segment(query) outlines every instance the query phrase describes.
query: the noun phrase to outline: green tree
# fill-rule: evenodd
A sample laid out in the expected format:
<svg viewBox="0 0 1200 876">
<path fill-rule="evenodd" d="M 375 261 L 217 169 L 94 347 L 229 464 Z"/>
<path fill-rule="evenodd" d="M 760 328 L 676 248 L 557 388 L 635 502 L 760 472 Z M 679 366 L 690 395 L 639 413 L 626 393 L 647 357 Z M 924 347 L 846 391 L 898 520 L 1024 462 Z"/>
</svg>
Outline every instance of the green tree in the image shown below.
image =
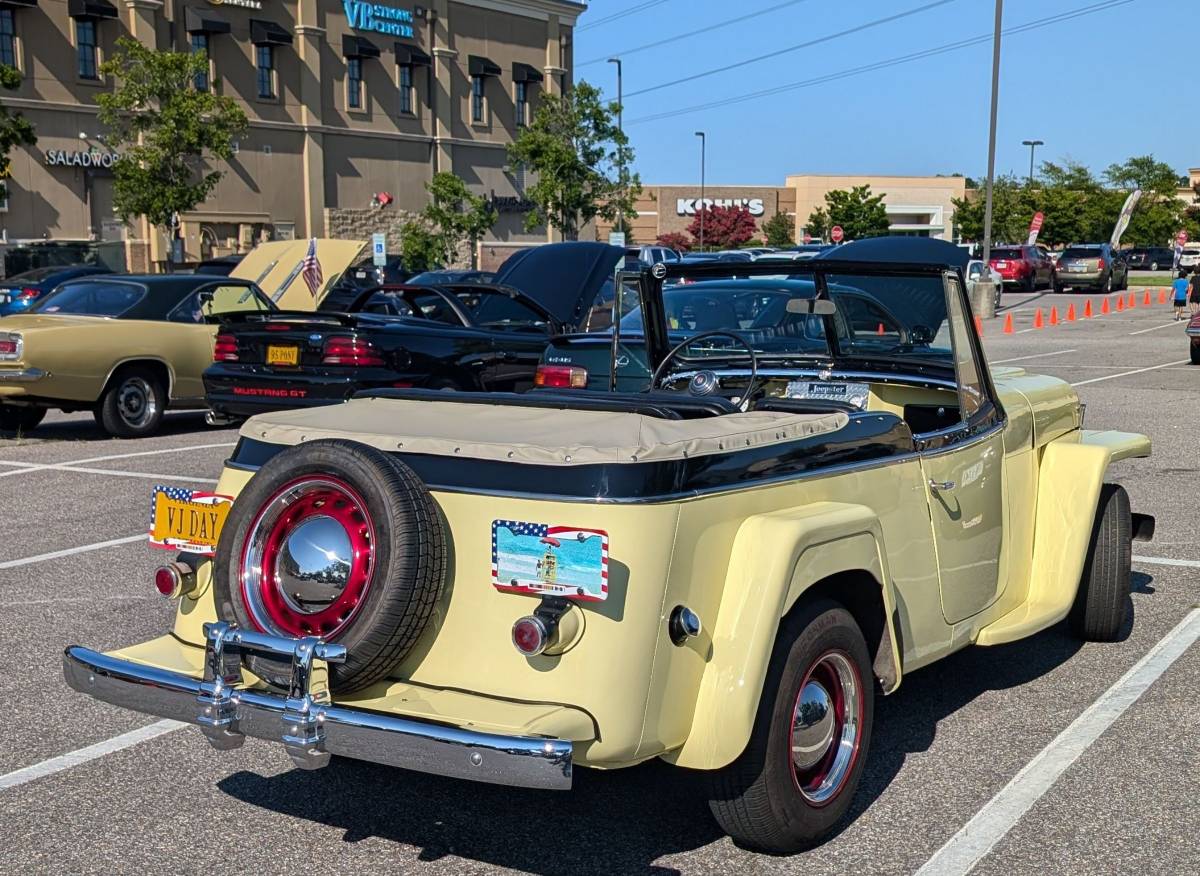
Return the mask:
<svg viewBox="0 0 1200 876">
<path fill-rule="evenodd" d="M 1133 157 L 1122 163 L 1110 165 L 1104 173 L 1105 180 L 1113 187 L 1126 190 L 1141 189 L 1145 195 L 1155 195 L 1175 199 L 1179 188 L 1179 174 L 1168 164 L 1158 161 L 1151 155 Z"/>
<path fill-rule="evenodd" d="M 597 216 L 614 223 L 621 214 L 632 214 L 641 186 L 637 174 L 621 173 L 633 163 L 633 150 L 615 122 L 620 105 L 614 103 L 604 104 L 598 89 L 586 82 L 580 82 L 566 95 L 546 95 L 541 100 L 533 120 L 507 149 L 510 163 L 524 167 L 537 177 L 525 193 L 535 206 L 526 216 L 525 226 L 530 230 L 547 223 L 561 232 L 565 239 L 576 240 L 581 228 Z"/>
<path fill-rule="evenodd" d="M 834 226 L 842 226 L 846 241 L 887 234 L 890 226 L 886 210 L 883 205 L 884 195 L 872 195 L 869 184 L 846 190 L 832 190 L 825 194 L 826 207 L 822 214 L 819 208 L 810 215 L 808 226 L 809 233 L 825 239 L 825 233 L 818 235 L 813 229 L 815 225 L 827 223 L 826 231 Z"/>
<path fill-rule="evenodd" d="M 3 173 L 0 177 L 0 197 L 7 197 L 7 188 L 2 180 L 8 178 L 10 166 L 9 152 L 16 146 L 36 144 L 36 138 L 32 124 L 19 113 L 10 113 L 6 107 L 0 106 L 0 169 Z M 5 65 L 0 65 L 0 88 L 11 91 L 18 88 L 22 80 L 21 74 L 15 68 Z"/>
<path fill-rule="evenodd" d="M 761 229 L 765 237 L 766 245 L 774 247 L 786 247 L 794 245 L 794 220 L 785 213 L 781 212 L 762 222 Z"/>
<path fill-rule="evenodd" d="M 442 267 L 450 261 L 453 254 L 446 236 L 440 229 L 433 228 L 423 216 L 402 225 L 401 231 L 401 254 L 403 263 L 406 269 L 413 272 L 422 272 Z"/>
<path fill-rule="evenodd" d="M 422 214 L 427 223 L 443 237 L 443 245 L 449 254 L 449 260 L 444 257 L 439 261 L 443 264 L 449 263 L 457 254 L 463 244 L 469 244 L 472 268 L 476 266 L 477 244 L 494 225 L 498 218 L 498 213 L 492 204 L 484 197 L 471 193 L 464 182 L 457 176 L 448 172 L 436 173 L 426 187 L 431 199 Z"/>
<path fill-rule="evenodd" d="M 209 196 L 224 172 L 212 169 L 212 159 L 230 159 L 235 138 L 247 127 L 246 117 L 233 98 L 206 91 L 197 91 L 194 84 L 197 75 L 207 71 L 208 60 L 202 53 L 155 51 L 128 37 L 117 39 L 117 52 L 101 66 L 101 74 L 117 79 L 115 91 L 97 95 L 100 122 L 108 128 L 107 142 L 123 154 L 114 164 L 114 208 L 122 220 L 141 215 L 173 240 L 172 220 L 176 214 L 192 210 Z M 170 270 L 172 257 L 169 248 L 167 262 Z"/>
</svg>

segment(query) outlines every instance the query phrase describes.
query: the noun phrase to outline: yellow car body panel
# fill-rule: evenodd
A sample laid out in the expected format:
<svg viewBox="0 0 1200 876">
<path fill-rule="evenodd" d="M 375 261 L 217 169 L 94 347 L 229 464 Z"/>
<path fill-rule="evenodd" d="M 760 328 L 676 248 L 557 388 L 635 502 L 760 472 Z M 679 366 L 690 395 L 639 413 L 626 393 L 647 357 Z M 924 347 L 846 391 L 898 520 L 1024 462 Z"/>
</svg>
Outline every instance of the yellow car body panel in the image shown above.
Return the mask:
<svg viewBox="0 0 1200 876">
<path fill-rule="evenodd" d="M 255 282 L 280 309 L 295 311 L 314 311 L 330 287 L 355 261 L 367 245 L 365 240 L 340 240 L 317 238 L 317 259 L 320 264 L 323 283 L 315 296 L 311 293 L 300 272 L 310 244 L 310 240 L 274 241 L 261 244 L 252 251 L 235 267 L 230 276 Z"/>
</svg>

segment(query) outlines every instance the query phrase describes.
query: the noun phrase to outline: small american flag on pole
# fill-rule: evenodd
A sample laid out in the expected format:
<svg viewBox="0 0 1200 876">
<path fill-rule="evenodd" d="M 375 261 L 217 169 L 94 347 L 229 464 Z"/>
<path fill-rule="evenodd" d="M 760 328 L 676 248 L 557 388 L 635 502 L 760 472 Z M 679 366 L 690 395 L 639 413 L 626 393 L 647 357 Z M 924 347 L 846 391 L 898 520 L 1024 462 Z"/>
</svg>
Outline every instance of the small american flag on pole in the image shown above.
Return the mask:
<svg viewBox="0 0 1200 876">
<path fill-rule="evenodd" d="M 301 264 L 301 274 L 312 296 L 316 297 L 324 281 L 323 272 L 317 256 L 317 246 L 316 239 L 312 238 L 305 256 Z"/>
</svg>

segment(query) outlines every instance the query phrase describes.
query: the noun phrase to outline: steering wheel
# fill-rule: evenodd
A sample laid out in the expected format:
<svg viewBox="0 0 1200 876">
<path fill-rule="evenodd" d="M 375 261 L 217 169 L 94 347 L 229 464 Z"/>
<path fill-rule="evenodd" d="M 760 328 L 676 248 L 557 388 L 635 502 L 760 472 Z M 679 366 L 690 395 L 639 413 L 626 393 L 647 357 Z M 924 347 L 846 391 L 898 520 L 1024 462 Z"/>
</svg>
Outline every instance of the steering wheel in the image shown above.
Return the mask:
<svg viewBox="0 0 1200 876">
<path fill-rule="evenodd" d="M 699 333 L 688 338 L 671 348 L 652 374 L 647 392 L 659 389 L 667 365 L 684 349 L 701 340 L 711 337 L 721 336 L 734 339 L 749 352 L 751 373 L 747 386 L 742 395 L 742 410 L 747 410 L 754 391 L 757 389 L 758 375 L 758 359 L 753 347 L 745 337 L 733 331 L 717 329 Z"/>
</svg>

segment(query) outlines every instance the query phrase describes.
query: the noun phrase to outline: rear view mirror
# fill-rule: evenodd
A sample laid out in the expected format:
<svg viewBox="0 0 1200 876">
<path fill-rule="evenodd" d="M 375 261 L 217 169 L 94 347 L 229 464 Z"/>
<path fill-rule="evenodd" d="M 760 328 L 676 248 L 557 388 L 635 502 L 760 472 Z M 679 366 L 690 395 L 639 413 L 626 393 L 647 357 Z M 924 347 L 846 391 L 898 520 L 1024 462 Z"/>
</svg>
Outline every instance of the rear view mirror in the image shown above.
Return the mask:
<svg viewBox="0 0 1200 876">
<path fill-rule="evenodd" d="M 837 310 L 835 302 L 827 299 L 797 298 L 788 299 L 786 307 L 787 312 L 791 314 L 800 314 L 824 316 L 833 316 Z"/>
</svg>

